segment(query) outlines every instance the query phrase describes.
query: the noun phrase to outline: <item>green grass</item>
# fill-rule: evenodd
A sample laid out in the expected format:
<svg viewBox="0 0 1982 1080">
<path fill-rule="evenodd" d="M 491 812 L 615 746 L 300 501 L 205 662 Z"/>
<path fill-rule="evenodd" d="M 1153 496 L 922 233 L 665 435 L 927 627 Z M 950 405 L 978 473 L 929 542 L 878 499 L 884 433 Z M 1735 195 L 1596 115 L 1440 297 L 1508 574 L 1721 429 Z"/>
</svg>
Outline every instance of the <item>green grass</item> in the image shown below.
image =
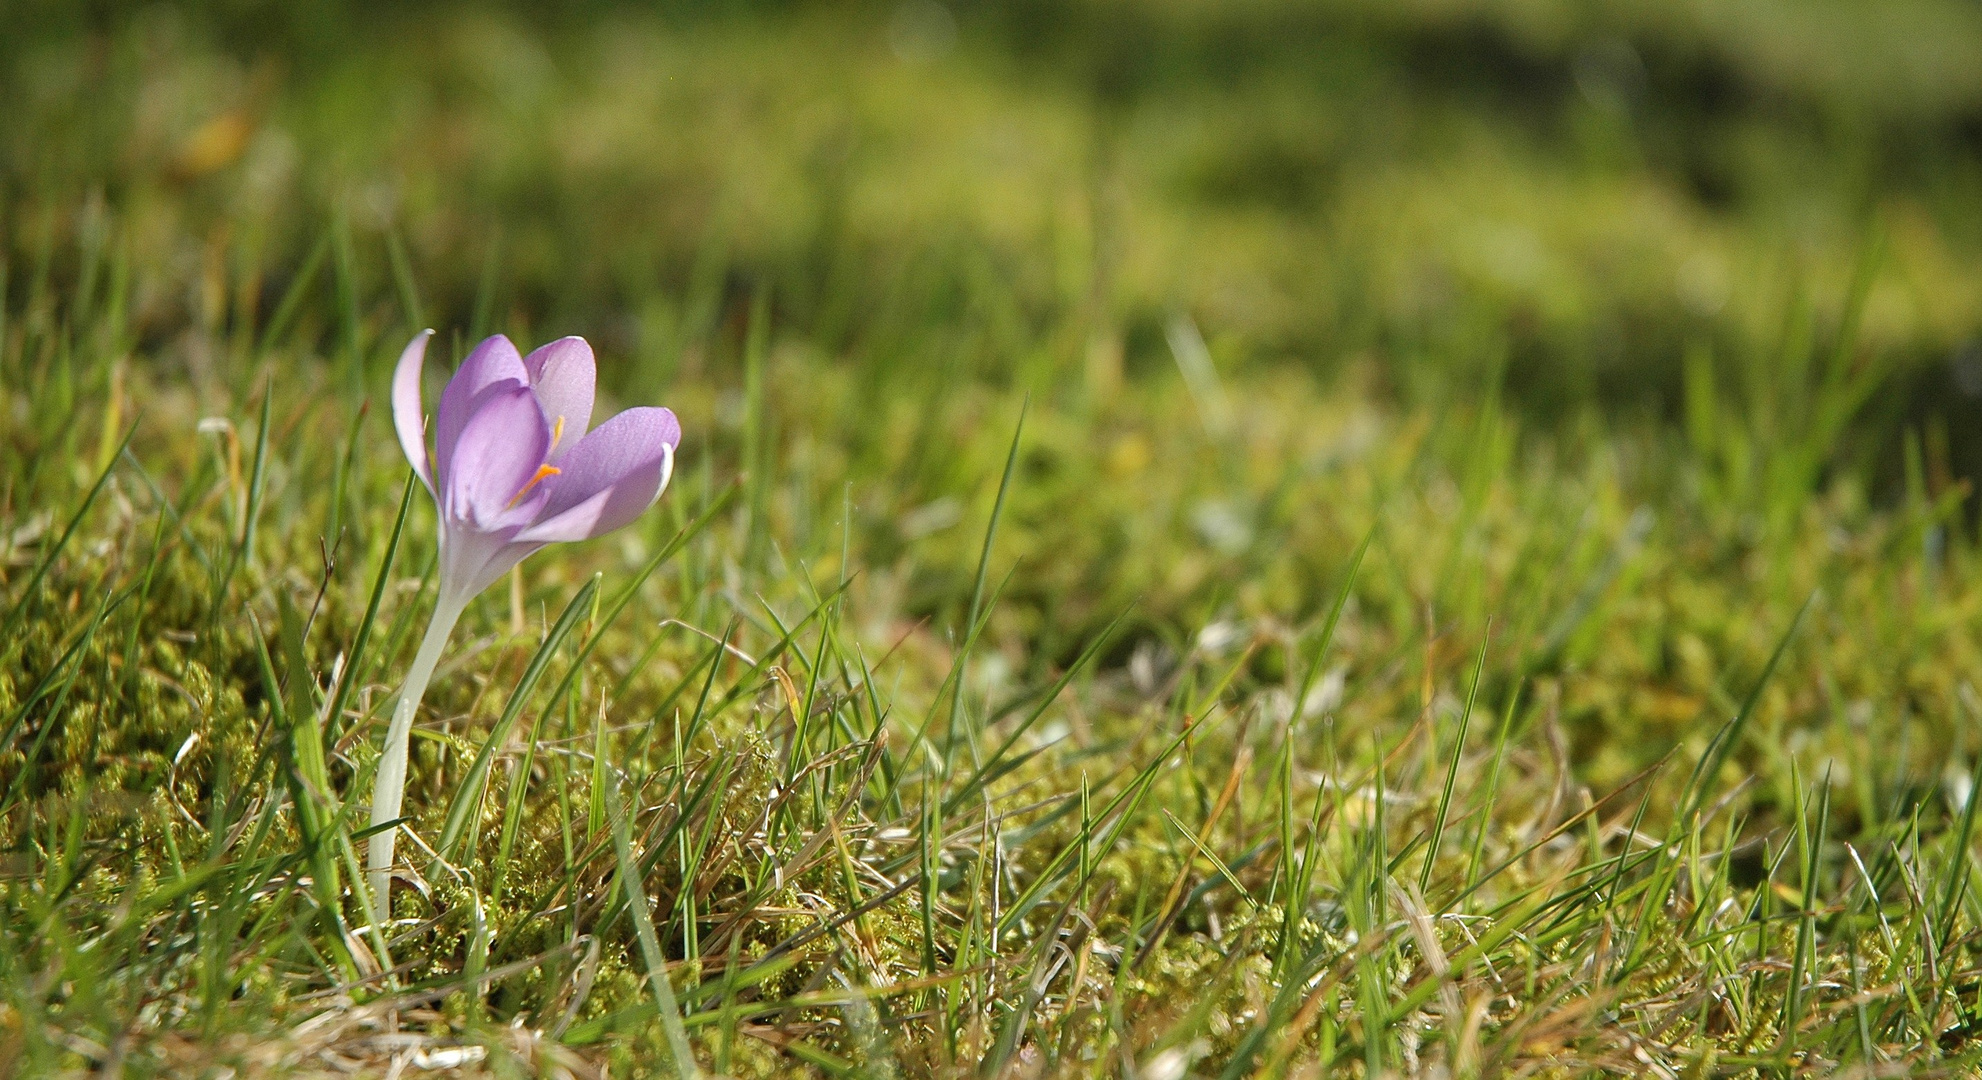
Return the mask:
<svg viewBox="0 0 1982 1080">
<path fill-rule="evenodd" d="M 1559 100 L 1502 100 L 1434 78 L 1422 57 L 1474 32 L 1561 76 L 1591 30 L 1486 3 L 1389 13 L 1079 4 L 1071 29 L 1032 33 L 1031 8 L 962 9 L 956 53 L 913 63 L 886 52 L 887 8 L 665 16 L 428 11 L 420 49 L 202 8 L 75 29 L 48 8 L 7 52 L 7 87 L 36 89 L 0 135 L 0 1074 L 278 1075 L 451 1069 L 450 1075 L 1327 1076 L 1970 1074 L 1982 1065 L 1982 905 L 1974 875 L 1982 589 L 1956 394 L 1937 389 L 1945 351 L 1978 331 L 1961 200 L 1973 155 L 1935 132 L 1975 104 L 1960 57 L 1817 138 L 1797 118 L 1874 92 L 1821 64 L 1859 9 L 1801 20 L 1612 11 L 1653 88 L 1632 125 L 1568 82 Z M 391 917 L 361 885 L 366 798 L 394 692 L 433 604 L 434 520 L 383 415 L 388 364 L 427 322 L 449 363 L 481 332 L 591 334 L 614 402 L 674 406 L 688 436 L 668 495 L 623 534 L 538 555 L 470 606 L 416 725 Z M 1862 193 L 1811 192 L 1787 237 L 1784 175 L 1898 131 L 1929 145 Z M 1687 113 L 1688 50 L 1719 56 L 1761 102 Z M 1735 206 L 1699 203 L 1667 166 L 1734 142 Z M 1923 2 L 1881 25 L 1878 47 L 1916 50 L 1970 16 Z M 1671 282 L 1702 253 L 1741 266 L 1710 305 Z M 1288 44 L 1234 75 L 1216 60 L 1232 41 Z M 1328 80 L 1294 54 L 1332 41 Z M 667 116 L 718 118 L 661 139 Z"/>
</svg>

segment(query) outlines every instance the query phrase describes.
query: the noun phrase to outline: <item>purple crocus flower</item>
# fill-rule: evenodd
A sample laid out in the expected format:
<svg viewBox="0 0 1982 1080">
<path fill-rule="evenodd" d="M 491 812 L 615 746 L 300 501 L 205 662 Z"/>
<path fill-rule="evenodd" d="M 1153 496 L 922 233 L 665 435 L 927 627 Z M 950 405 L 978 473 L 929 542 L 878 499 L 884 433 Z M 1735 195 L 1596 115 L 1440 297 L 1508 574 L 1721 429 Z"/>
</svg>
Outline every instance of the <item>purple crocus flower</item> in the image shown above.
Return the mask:
<svg viewBox="0 0 1982 1080">
<path fill-rule="evenodd" d="M 393 414 L 399 441 L 410 463 L 435 500 L 439 518 L 439 582 L 436 609 L 394 710 L 376 780 L 372 811 L 374 826 L 399 817 L 412 720 L 453 626 L 471 599 L 530 554 L 549 543 L 590 539 L 628 524 L 650 507 L 668 483 L 681 428 L 669 408 L 633 407 L 588 430 L 594 402 L 595 366 L 591 347 L 580 337 L 565 337 L 524 355 L 503 335 L 487 338 L 471 351 L 442 392 L 429 455 L 420 379 L 430 330 L 415 337 L 403 351 L 392 382 Z M 385 830 L 370 837 L 370 877 L 384 914 L 396 830 Z"/>
</svg>

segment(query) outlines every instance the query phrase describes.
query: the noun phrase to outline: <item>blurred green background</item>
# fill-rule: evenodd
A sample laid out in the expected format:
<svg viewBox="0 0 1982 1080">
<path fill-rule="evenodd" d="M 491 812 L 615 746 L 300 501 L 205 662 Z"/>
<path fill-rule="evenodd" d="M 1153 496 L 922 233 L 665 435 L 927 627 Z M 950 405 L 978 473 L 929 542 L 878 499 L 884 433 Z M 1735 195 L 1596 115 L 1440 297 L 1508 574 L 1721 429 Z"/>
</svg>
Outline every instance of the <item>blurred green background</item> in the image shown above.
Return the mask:
<svg viewBox="0 0 1982 1080">
<path fill-rule="evenodd" d="M 1117 383 L 1176 376 L 1166 330 L 1180 313 L 1195 321 L 1221 370 L 1291 364 L 1329 380 L 1348 374 L 1412 407 L 1473 394 L 1504 364 L 1507 399 L 1551 426 L 1597 411 L 1650 422 L 1677 417 L 1687 348 L 1733 357 L 1775 356 L 1806 310 L 1816 336 L 1832 333 L 1860 253 L 1883 241 L 1859 340 L 1890 372 L 1867 418 L 1870 452 L 1897 460 L 1899 426 L 1944 418 L 1953 468 L 1975 472 L 1982 338 L 1982 7 L 1967 0 L 1220 0 L 482 5 L 222 2 L 140 6 L 16 1 L 0 38 L 0 227 L 11 266 L 82 259 L 71 238 L 107 207 L 132 251 L 133 330 L 145 353 L 204 377 L 218 357 L 197 332 L 264 315 L 322 238 L 359 272 L 344 301 L 361 315 L 366 353 L 395 350 L 409 288 L 425 322 L 466 332 L 584 333 L 600 345 L 624 386 L 726 378 L 750 296 L 768 289 L 777 327 L 823 365 L 858 361 L 884 381 L 942 364 L 986 380 L 1107 395 Z M 326 354 L 346 346 L 326 324 L 315 339 Z"/>
</svg>

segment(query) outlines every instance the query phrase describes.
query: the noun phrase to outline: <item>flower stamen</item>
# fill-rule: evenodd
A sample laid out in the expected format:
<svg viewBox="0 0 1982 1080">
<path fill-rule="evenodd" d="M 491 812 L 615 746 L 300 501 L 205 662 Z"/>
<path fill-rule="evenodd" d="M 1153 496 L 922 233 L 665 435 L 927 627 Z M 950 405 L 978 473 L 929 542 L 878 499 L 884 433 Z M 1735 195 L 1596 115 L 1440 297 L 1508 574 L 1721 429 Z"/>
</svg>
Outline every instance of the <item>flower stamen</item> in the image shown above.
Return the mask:
<svg viewBox="0 0 1982 1080">
<path fill-rule="evenodd" d="M 542 464 L 531 479 L 525 483 L 507 505 L 511 508 L 515 507 L 538 483 L 549 477 L 561 474 L 561 469 L 547 464 Z"/>
<path fill-rule="evenodd" d="M 555 451 L 560 443 L 565 424 L 565 417 L 561 415 L 555 419 L 551 435 L 550 444 L 547 454 Z M 535 483 L 536 479 L 530 482 Z M 537 479 L 541 479 L 540 475 Z"/>
</svg>

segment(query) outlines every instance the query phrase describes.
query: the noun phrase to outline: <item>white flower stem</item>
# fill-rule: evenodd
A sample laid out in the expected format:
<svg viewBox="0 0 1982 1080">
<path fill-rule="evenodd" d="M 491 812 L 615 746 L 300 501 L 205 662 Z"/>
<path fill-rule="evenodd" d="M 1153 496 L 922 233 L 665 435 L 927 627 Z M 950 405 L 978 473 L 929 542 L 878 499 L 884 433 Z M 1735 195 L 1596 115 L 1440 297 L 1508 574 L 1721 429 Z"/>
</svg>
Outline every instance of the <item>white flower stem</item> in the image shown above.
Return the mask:
<svg viewBox="0 0 1982 1080">
<path fill-rule="evenodd" d="M 441 595 L 401 690 L 386 735 L 382 757 L 377 771 L 371 810 L 371 824 L 375 827 L 400 817 L 407 771 L 411 729 L 415 715 L 454 626 L 466 606 L 467 599 Z M 378 920 L 389 918 L 389 884 L 397 827 L 374 833 L 369 839 L 369 881 Z"/>
</svg>

